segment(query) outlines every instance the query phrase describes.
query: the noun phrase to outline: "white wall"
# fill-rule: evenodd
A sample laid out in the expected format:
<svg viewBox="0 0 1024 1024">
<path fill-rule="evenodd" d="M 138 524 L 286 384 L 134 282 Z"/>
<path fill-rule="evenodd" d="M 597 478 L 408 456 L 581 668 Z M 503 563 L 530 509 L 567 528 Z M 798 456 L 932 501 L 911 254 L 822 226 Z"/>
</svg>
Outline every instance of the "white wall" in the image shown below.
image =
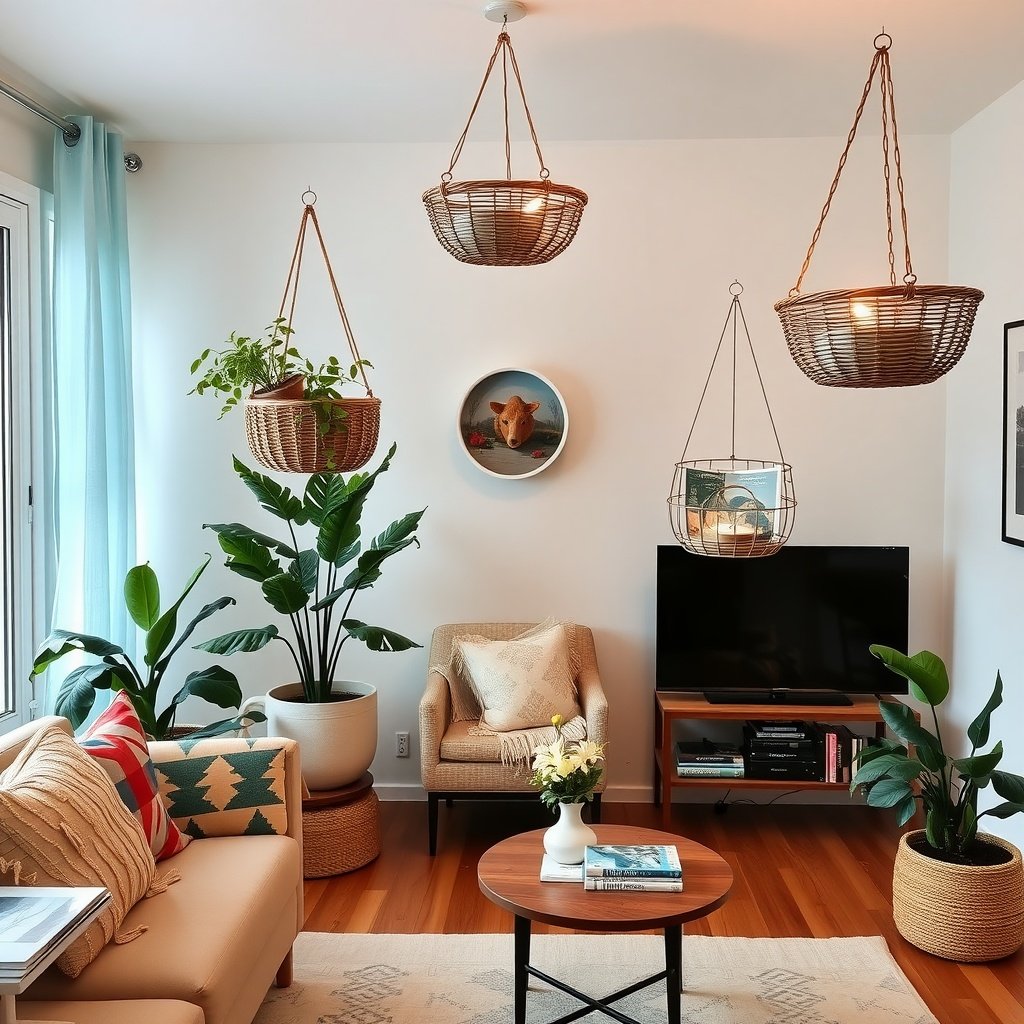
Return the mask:
<svg viewBox="0 0 1024 1024">
<path fill-rule="evenodd" d="M 962 731 L 981 709 L 990 694 L 997 669 L 1003 675 L 1005 703 L 993 717 L 993 740 L 1002 739 L 1006 752 L 1002 768 L 1024 774 L 1024 745 L 1020 738 L 1020 724 L 1024 717 L 1024 656 L 1021 648 L 1023 548 L 1001 542 L 1003 323 L 1023 319 L 1021 246 L 1024 239 L 1024 203 L 1019 174 L 1024 158 L 1024 83 L 1020 84 L 952 135 L 950 244 L 952 281 L 979 286 L 986 292 L 967 353 L 949 377 L 946 448 L 947 468 L 945 543 L 952 622 L 952 692 L 948 718 Z M 1024 844 L 1024 823 L 1019 817 L 1002 822 L 986 817 L 984 826 L 1020 845 Z"/>
<path fill-rule="evenodd" d="M 673 542 L 664 502 L 728 306 L 730 281 L 742 279 L 746 315 L 800 504 L 792 542 L 912 545 L 912 646 L 941 648 L 944 383 L 910 391 L 848 391 L 815 387 L 791 363 L 772 306 L 793 285 L 842 145 L 839 139 L 559 145 L 545 155 L 557 178 L 585 187 L 591 199 L 577 241 L 551 265 L 528 269 L 473 268 L 456 263 L 435 243 L 418 197 L 448 163 L 442 145 L 138 146 L 146 169 L 129 179 L 138 408 L 140 555 L 151 560 L 169 592 L 216 542 L 202 522 L 264 522 L 229 466 L 233 451 L 247 457 L 239 413 L 218 424 L 215 401 L 188 396 L 190 360 L 233 330 L 257 332 L 276 314 L 305 189 L 312 186 L 343 296 L 383 406 L 382 442 L 398 441 L 399 456 L 372 496 L 365 518 L 372 530 L 407 510 L 428 506 L 420 531 L 423 547 L 397 556 L 352 613 L 428 642 L 434 624 L 456 620 L 572 618 L 593 626 L 611 710 L 610 782 L 613 799 L 646 796 L 651 777 L 655 546 Z M 567 400 L 572 423 L 565 451 L 551 469 L 529 480 L 497 480 L 480 473 L 458 448 L 454 423 L 465 390 L 482 373 L 505 365 L 532 368 L 552 378 Z M 804 290 L 883 282 L 884 212 L 876 139 L 856 147 Z M 409 762 L 392 757 L 395 729 L 416 730 L 416 708 L 426 673 L 425 651 L 397 655 L 354 654 L 344 671 L 380 684 L 382 741 L 374 771 L 382 785 L 418 783 L 417 745 Z M 922 281 L 947 275 L 948 139 L 908 138 L 904 142 L 914 248 Z M 341 350 L 343 340 L 317 265 L 310 261 L 295 340 L 318 357 Z M 272 621 L 270 610 L 218 563 L 209 570 L 198 599 L 233 593 L 240 605 L 207 624 L 219 630 Z M 250 694 L 288 676 L 287 660 L 237 655 L 230 663 Z M 773 447 L 753 391 L 746 392 L 759 433 L 741 431 L 737 454 L 771 458 Z M 727 454 L 727 418 L 722 413 L 712 443 L 688 457 Z M 488 172 L 480 150 L 466 151 L 467 176 Z"/>
<path fill-rule="evenodd" d="M 52 193 L 52 160 L 53 130 L 47 122 L 4 97 L 0 96 L 0 170 L 17 178 Z"/>
</svg>

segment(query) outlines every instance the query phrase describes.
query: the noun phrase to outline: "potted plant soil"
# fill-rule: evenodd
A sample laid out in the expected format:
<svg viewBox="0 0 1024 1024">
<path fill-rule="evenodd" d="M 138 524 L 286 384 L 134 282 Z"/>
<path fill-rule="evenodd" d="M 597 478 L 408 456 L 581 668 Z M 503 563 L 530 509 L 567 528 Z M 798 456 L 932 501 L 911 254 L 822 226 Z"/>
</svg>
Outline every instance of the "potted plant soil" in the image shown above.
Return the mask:
<svg viewBox="0 0 1024 1024">
<path fill-rule="evenodd" d="M 418 541 L 416 533 L 423 511 L 411 512 L 389 525 L 363 547 L 361 525 L 363 506 L 378 476 L 387 470 L 397 448 L 393 445 L 382 463 L 370 474 L 317 474 L 310 478 L 301 496 L 234 459 L 234 469 L 264 510 L 287 525 L 287 539 L 279 539 L 238 523 L 205 525 L 216 533 L 230 571 L 258 584 L 266 602 L 288 621 L 287 637 L 274 624 L 233 631 L 196 646 L 214 654 L 253 653 L 275 641 L 287 645 L 299 680 L 273 687 L 265 697 L 252 698 L 241 706 L 244 714 L 254 704 L 264 704 L 270 733 L 299 741 L 305 782 L 311 791 L 338 788 L 357 780 L 371 765 L 377 745 L 377 693 L 373 684 L 340 677 L 342 651 L 350 640 L 358 640 L 374 651 L 403 651 L 420 645 L 396 632 L 349 617 L 355 597 L 378 581 L 384 561 Z M 312 527 L 312 538 L 300 543 L 301 528 Z"/>
<path fill-rule="evenodd" d="M 874 645 L 869 649 L 892 671 L 908 680 L 912 695 L 930 707 L 935 733 L 918 724 L 912 711 L 903 704 L 883 701 L 879 704 L 884 721 L 901 742 L 884 739 L 863 752 L 850 788 L 863 787 L 870 806 L 895 808 L 900 826 L 909 822 L 921 802 L 926 828 L 903 834 L 894 864 L 893 910 L 896 927 L 905 939 L 930 953 L 959 961 L 987 961 L 1009 956 L 1024 944 L 1024 875 L 1020 850 L 1000 837 L 978 831 L 979 820 L 986 816 L 1003 819 L 1024 811 L 1024 777 L 998 770 L 1004 752 L 1000 741 L 984 752 L 989 742 L 991 713 L 1002 703 L 1002 681 L 997 672 L 994 690 L 982 711 L 966 730 L 971 753 L 958 759 L 946 755 L 936 709 L 949 693 L 949 678 L 943 660 L 927 650 L 909 657 L 889 647 Z M 990 786 L 1002 800 L 979 813 L 978 792 Z"/>
</svg>

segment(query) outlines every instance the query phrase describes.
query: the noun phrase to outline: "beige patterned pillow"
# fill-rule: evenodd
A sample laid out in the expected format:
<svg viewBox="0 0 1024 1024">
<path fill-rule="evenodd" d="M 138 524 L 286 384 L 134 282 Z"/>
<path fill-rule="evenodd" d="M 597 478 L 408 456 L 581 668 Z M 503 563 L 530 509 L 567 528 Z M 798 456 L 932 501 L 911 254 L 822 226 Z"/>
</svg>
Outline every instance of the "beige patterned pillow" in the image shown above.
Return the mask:
<svg viewBox="0 0 1024 1024">
<path fill-rule="evenodd" d="M 19 861 L 24 875 L 35 874 L 35 884 L 43 886 L 105 886 L 113 894 L 110 906 L 56 961 L 58 968 L 72 978 L 77 977 L 112 938 L 132 906 L 152 889 L 155 871 L 155 861 L 139 825 L 119 797 L 110 779 L 60 726 L 54 725 L 36 731 L 9 767 L 0 774 L 0 861 Z"/>
<path fill-rule="evenodd" d="M 453 645 L 453 665 L 470 685 L 482 709 L 481 724 L 486 728 L 501 732 L 526 729 L 550 725 L 552 716 L 559 714 L 566 722 L 580 714 L 574 682 L 575 675 L 566 632 L 562 623 L 545 624 L 513 640 L 489 640 L 482 637 L 465 636 L 457 638 Z"/>
</svg>

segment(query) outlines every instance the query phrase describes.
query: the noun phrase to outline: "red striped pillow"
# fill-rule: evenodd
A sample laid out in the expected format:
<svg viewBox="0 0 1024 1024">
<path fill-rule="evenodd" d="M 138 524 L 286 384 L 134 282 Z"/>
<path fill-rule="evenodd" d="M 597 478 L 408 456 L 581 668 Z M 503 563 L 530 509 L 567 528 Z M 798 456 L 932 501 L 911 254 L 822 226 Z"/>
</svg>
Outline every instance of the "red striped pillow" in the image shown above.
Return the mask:
<svg viewBox="0 0 1024 1024">
<path fill-rule="evenodd" d="M 183 850 L 193 837 L 182 833 L 168 815 L 159 795 L 157 779 L 142 725 L 128 695 L 122 691 L 78 740 L 80 745 L 110 777 L 122 801 L 132 813 L 142 830 L 156 861 L 164 860 Z"/>
</svg>

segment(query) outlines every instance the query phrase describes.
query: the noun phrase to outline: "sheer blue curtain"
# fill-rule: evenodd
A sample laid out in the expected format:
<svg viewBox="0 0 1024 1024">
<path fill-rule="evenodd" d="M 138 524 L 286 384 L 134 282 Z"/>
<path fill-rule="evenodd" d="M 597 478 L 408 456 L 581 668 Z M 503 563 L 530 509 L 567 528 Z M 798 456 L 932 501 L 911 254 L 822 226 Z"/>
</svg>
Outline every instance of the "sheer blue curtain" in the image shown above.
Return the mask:
<svg viewBox="0 0 1024 1024">
<path fill-rule="evenodd" d="M 122 136 L 89 117 L 71 117 L 81 128 L 80 142 L 68 148 L 59 129 L 54 141 L 54 222 L 51 420 L 53 428 L 51 477 L 56 573 L 51 622 L 53 627 L 95 634 L 122 645 L 132 654 L 135 631 L 124 607 L 122 588 L 125 574 L 136 561 L 136 528 L 129 266 Z M 59 679 L 48 679 L 45 703 L 50 710 L 59 687 Z"/>
</svg>

